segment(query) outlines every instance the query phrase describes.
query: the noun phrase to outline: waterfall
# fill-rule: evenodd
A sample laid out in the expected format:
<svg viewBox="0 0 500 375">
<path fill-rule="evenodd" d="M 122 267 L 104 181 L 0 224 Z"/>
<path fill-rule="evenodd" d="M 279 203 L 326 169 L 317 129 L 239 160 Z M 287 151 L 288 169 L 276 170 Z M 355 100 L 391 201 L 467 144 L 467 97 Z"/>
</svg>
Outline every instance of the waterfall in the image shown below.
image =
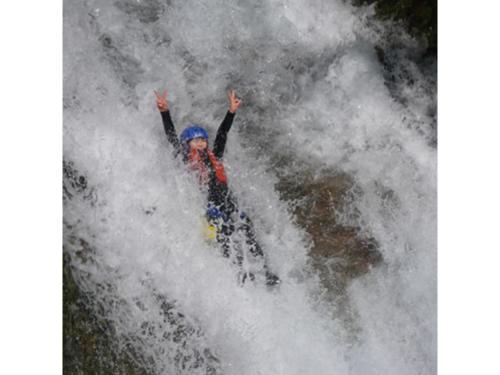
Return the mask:
<svg viewBox="0 0 500 375">
<path fill-rule="evenodd" d="M 411 68 L 412 84 L 402 81 L 396 95 L 384 82 L 384 72 L 374 48 L 381 35 L 368 19 L 372 8 L 355 8 L 340 0 L 276 1 L 68 0 L 64 2 L 64 245 L 76 284 L 86 294 L 89 307 L 116 339 L 116 350 L 126 350 L 137 365 L 152 374 L 423 374 L 436 373 L 436 135 L 430 111 L 435 99 L 427 90 L 426 78 Z M 204 239 L 200 226 L 205 204 L 193 178 L 172 155 L 155 104 L 154 89 L 167 89 L 171 113 L 178 132 L 191 122 L 207 127 L 211 143 L 227 109 L 226 90 L 234 88 L 243 101 L 229 134 L 224 161 L 230 186 L 253 222 L 271 268 L 281 277 L 282 285 L 272 290 L 258 283 L 237 284 L 235 267 Z M 291 206 L 300 202 L 287 200 L 277 187 L 285 179 L 299 179 L 307 175 L 316 180 L 342 174 L 349 185 L 341 207 L 333 207 L 337 223 L 356 229 L 356 237 L 373 237 L 381 259 L 354 278 L 341 281 L 331 267 L 320 273 L 310 256 L 314 240 L 293 214 Z M 327 285 L 344 284 L 341 292 Z M 343 260 L 332 257 L 334 266 Z"/>
</svg>

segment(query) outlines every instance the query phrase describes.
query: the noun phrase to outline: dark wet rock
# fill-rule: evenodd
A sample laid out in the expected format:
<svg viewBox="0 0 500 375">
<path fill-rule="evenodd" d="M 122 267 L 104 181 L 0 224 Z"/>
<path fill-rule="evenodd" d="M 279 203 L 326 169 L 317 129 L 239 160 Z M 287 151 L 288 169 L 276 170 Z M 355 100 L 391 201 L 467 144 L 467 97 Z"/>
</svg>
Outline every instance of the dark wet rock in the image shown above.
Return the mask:
<svg viewBox="0 0 500 375">
<path fill-rule="evenodd" d="M 125 336 L 118 336 L 112 322 L 106 318 L 108 309 L 116 309 L 120 304 L 125 310 L 128 303 L 115 298 L 117 294 L 113 285 L 102 282 L 87 285 L 93 285 L 91 289 L 83 292 L 76 281 L 75 277 L 86 278 L 85 272 L 74 268 L 72 257 L 84 264 L 90 262 L 99 267 L 91 257 L 95 252 L 84 239 L 67 237 L 69 247 L 82 249 L 71 253 L 65 248 L 63 255 L 63 328 L 64 374 L 109 374 L 124 373 L 133 375 L 163 373 L 162 366 L 155 362 L 155 359 L 140 352 L 131 344 L 135 341 L 148 342 L 150 337 L 156 337 L 163 332 L 163 340 L 172 342 L 177 349 L 172 354 L 170 365 L 178 370 L 178 374 L 186 374 L 200 371 L 212 375 L 221 373 L 219 361 L 209 348 L 192 344 L 204 335 L 203 331 L 189 322 L 185 315 L 180 312 L 176 302 L 157 292 L 151 286 L 151 294 L 159 306 L 160 320 L 143 321 L 138 332 Z M 147 314 L 146 308 L 139 299 L 135 305 Z M 114 296 L 109 302 L 102 296 Z M 148 285 L 147 278 L 143 285 Z"/>
<path fill-rule="evenodd" d="M 138 367 L 126 351 L 116 352 L 116 339 L 112 327 L 97 317 L 89 306 L 87 298 L 82 292 L 75 281 L 69 254 L 65 252 L 63 259 L 63 373 L 67 375 L 95 374 L 110 375 L 118 374 L 141 375 L 147 374 L 144 370 Z"/>
<path fill-rule="evenodd" d="M 396 37 L 388 37 L 385 42 L 375 47 L 378 59 L 382 65 L 383 69 L 384 83 L 395 100 L 407 107 L 408 101 L 414 98 L 408 98 L 406 92 L 410 88 L 416 88 L 416 91 L 432 99 L 426 109 L 425 118 L 419 122 L 414 120 L 410 126 L 423 136 L 431 147 L 437 147 L 437 61 L 436 56 L 424 57 L 422 49 L 409 47 Z M 415 81 L 416 74 L 415 67 L 418 68 L 421 79 Z M 430 126 L 430 131 L 424 132 L 420 127 L 426 128 Z M 407 122 L 405 117 L 402 122 Z"/>
<path fill-rule="evenodd" d="M 165 359 L 172 355 L 170 366 L 176 368 L 178 374 L 203 373 L 211 375 L 221 374 L 219 359 L 206 347 L 193 345 L 191 341 L 203 336 L 203 331 L 191 324 L 179 310 L 176 303 L 165 296 L 152 291 L 160 307 L 160 313 L 163 318 L 158 321 L 143 321 L 137 333 L 126 337 L 118 336 L 111 321 L 106 320 L 106 310 L 121 301 L 111 301 L 109 307 L 102 304 L 102 297 L 96 299 L 96 295 L 104 293 L 114 295 L 113 286 L 100 283 L 95 285 L 93 291 L 83 292 L 74 278 L 80 272 L 73 268 L 70 254 L 65 250 L 63 269 L 63 365 L 65 374 L 123 374 L 136 375 L 164 373 L 164 369 L 152 358 L 140 352 L 131 344 L 135 341 L 147 342 L 149 337 L 155 337 L 163 331 L 162 339 L 175 344 L 177 350 L 169 354 L 165 353 Z M 141 308 L 141 302 L 137 300 L 137 307 Z M 101 301 L 96 306 L 96 300 Z"/>
<path fill-rule="evenodd" d="M 353 5 L 367 5 L 374 4 L 375 12 L 374 18 L 384 22 L 384 27 L 379 30 L 381 34 L 378 43 L 375 47 L 378 59 L 382 65 L 385 84 L 389 90 L 393 98 L 405 106 L 416 97 L 423 96 L 431 99 L 425 110 L 426 118 L 419 121 L 408 122 L 408 126 L 414 129 L 423 136 L 431 147 L 437 147 L 437 5 L 437 0 L 403 0 L 399 1 L 387 0 L 352 0 Z M 408 96 L 408 88 L 413 89 L 413 94 Z M 415 40 L 409 41 L 405 34 L 409 35 Z"/>
<path fill-rule="evenodd" d="M 344 222 L 359 223 L 360 215 L 354 203 L 360 193 L 353 179 L 347 174 L 332 170 L 325 170 L 320 166 L 315 166 L 295 158 L 291 155 L 283 156 L 274 159 L 274 167 L 278 172 L 279 181 L 276 187 L 283 199 L 288 202 L 298 225 L 304 228 L 309 235 L 312 243 L 309 254 L 312 267 L 317 270 L 326 293 L 322 293 L 322 298 L 332 302 L 331 318 L 340 319 L 344 327 L 348 327 L 345 333 L 355 340 L 360 329 L 358 325 L 357 312 L 351 305 L 347 288 L 351 281 L 383 263 L 383 258 L 376 240 L 356 225 L 348 225 Z M 293 171 L 289 169 L 293 165 Z"/>
<path fill-rule="evenodd" d="M 282 198 L 293 203 L 292 209 L 299 225 L 306 229 L 312 240 L 313 244 L 310 253 L 314 265 L 322 271 L 324 282 L 334 280 L 338 287 L 339 282 L 345 286 L 350 280 L 367 272 L 382 261 L 382 256 L 378 249 L 378 244 L 374 238 L 362 232 L 360 228 L 343 224 L 338 220 L 338 215 L 352 215 L 354 220 L 358 215 L 352 207 L 353 195 L 356 187 L 353 179 L 345 174 L 332 171 L 328 173 L 324 172 L 315 176 L 310 172 L 305 172 L 281 175 L 280 181 L 276 187 L 281 194 Z M 301 165 L 302 171 L 313 170 Z"/>
<path fill-rule="evenodd" d="M 382 20 L 392 20 L 401 24 L 407 31 L 411 35 L 416 38 L 425 40 L 427 46 L 426 51 L 426 55 L 430 55 L 437 56 L 437 0 L 400 0 L 396 1 L 392 0 L 352 0 L 353 5 L 371 4 L 375 4 L 375 9 L 377 17 Z"/>
</svg>

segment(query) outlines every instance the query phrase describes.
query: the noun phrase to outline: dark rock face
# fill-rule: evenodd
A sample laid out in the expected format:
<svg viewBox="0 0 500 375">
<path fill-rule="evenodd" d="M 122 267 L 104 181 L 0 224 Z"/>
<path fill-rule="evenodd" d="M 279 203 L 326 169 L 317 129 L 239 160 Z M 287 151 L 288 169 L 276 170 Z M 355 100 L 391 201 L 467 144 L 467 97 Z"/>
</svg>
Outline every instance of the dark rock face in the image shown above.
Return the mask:
<svg viewBox="0 0 500 375">
<path fill-rule="evenodd" d="M 297 213 L 299 221 L 303 223 L 314 240 L 314 246 L 310 255 L 315 258 L 342 258 L 343 262 L 339 269 L 344 278 L 354 278 L 368 271 L 370 266 L 375 265 L 383 259 L 377 249 L 376 241 L 372 238 L 360 233 L 359 228 L 342 225 L 336 222 L 336 210 L 341 210 L 345 202 L 345 197 L 352 184 L 351 179 L 344 175 L 323 177 L 304 186 L 304 192 L 308 198 L 306 203 Z"/>
<path fill-rule="evenodd" d="M 313 243 L 310 253 L 313 263 L 322 272 L 324 283 L 329 284 L 335 281 L 336 291 L 342 283 L 341 289 L 352 279 L 363 274 L 383 260 L 375 239 L 361 232 L 359 228 L 352 226 L 346 226 L 339 222 L 338 216 L 350 211 L 349 215 L 356 215 L 351 206 L 356 187 L 353 180 L 348 175 L 332 171 L 316 176 L 309 172 L 310 168 L 302 166 L 304 172 L 298 172 L 281 176 L 277 188 L 283 199 L 294 202 L 293 207 L 293 212 L 297 219 L 297 223 L 307 231 L 311 238 Z M 332 277 L 332 272 L 337 277 Z"/>
<path fill-rule="evenodd" d="M 64 374 L 117 374 L 140 375 L 163 373 L 152 359 L 139 352 L 130 343 L 136 338 L 132 337 L 123 338 L 117 335 L 112 323 L 103 318 L 103 312 L 107 306 L 98 306 L 99 314 L 95 311 L 96 304 L 91 293 L 84 293 L 75 281 L 74 269 L 71 265 L 70 255 L 66 251 L 64 255 L 63 274 L 63 361 Z M 208 348 L 189 348 L 186 344 L 191 338 L 203 335 L 202 331 L 189 323 L 178 309 L 175 302 L 168 300 L 165 296 L 153 293 L 160 308 L 163 319 L 163 324 L 167 326 L 163 334 L 163 339 L 177 344 L 178 348 L 172 360 L 172 367 L 176 368 L 179 374 L 192 373 L 201 371 L 208 375 L 220 374 L 219 361 Z M 144 321 L 141 325 L 140 340 L 150 335 L 158 334 L 156 323 Z"/>
<path fill-rule="evenodd" d="M 71 256 L 77 256 L 83 263 L 92 261 L 93 250 L 85 240 L 71 235 L 72 226 L 64 222 L 65 241 L 63 253 L 63 374 L 113 374 L 124 373 L 134 375 L 142 375 L 146 373 L 134 363 L 129 353 L 125 352 L 117 353 L 115 343 L 117 339 L 112 326 L 95 314 L 91 307 L 90 295 L 84 294 L 75 280 L 75 270 L 72 266 Z M 97 200 L 94 189 L 88 186 L 87 178 L 76 169 L 73 162 L 63 160 L 63 200 L 65 205 L 78 195 L 91 205 L 95 204 Z M 79 250 L 72 255 L 67 251 L 66 245 L 76 245 Z"/>
<path fill-rule="evenodd" d="M 437 56 L 437 0 L 400 0 L 396 1 L 390 0 L 353 0 L 353 5 L 371 4 L 375 4 L 376 15 L 383 20 L 393 20 L 402 24 L 405 29 L 414 37 L 425 41 L 427 45 L 426 51 L 426 55 Z"/>
<path fill-rule="evenodd" d="M 382 66 L 385 84 L 394 99 L 405 106 L 416 98 L 407 95 L 408 88 L 426 97 L 431 98 L 425 111 L 426 120 L 418 125 L 411 125 L 427 139 L 428 144 L 432 147 L 437 147 L 437 0 L 403 0 L 399 1 L 385 0 L 352 0 L 353 5 L 373 5 L 375 10 L 374 18 L 384 23 L 383 27 L 374 27 L 381 33 L 380 38 L 375 48 L 378 59 Z M 409 41 L 406 34 L 412 37 L 414 41 Z"/>
<path fill-rule="evenodd" d="M 75 282 L 69 254 L 65 252 L 63 259 L 63 373 L 68 375 L 93 374 L 112 375 L 116 374 L 145 375 L 145 371 L 137 366 L 127 352 L 116 353 L 116 339 L 112 327 L 97 317 L 89 307 L 87 298 L 81 291 Z"/>
<path fill-rule="evenodd" d="M 383 263 L 383 258 L 375 239 L 355 225 L 346 225 L 338 218 L 347 216 L 351 218 L 348 222 L 356 222 L 360 217 L 353 204 L 359 192 L 353 179 L 344 173 L 329 170 L 316 173 L 322 168 L 313 166 L 294 160 L 293 164 L 297 165 L 294 171 L 278 168 L 280 180 L 276 187 L 283 199 L 288 201 L 299 226 L 304 227 L 310 237 L 312 244 L 309 255 L 312 267 L 317 270 L 323 286 L 327 292 L 322 294 L 323 298 L 332 302 L 332 316 L 342 321 L 352 339 L 355 340 L 360 329 L 357 324 L 357 312 L 353 309 L 347 292 L 347 288 L 352 280 L 363 275 Z"/>
</svg>

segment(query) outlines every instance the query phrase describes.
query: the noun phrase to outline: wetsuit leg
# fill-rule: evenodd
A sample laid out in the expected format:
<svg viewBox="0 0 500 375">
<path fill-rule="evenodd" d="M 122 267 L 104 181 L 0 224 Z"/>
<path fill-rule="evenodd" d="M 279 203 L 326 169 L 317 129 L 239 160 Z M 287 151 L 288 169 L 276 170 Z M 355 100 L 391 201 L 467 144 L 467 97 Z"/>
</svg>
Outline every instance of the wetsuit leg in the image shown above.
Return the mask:
<svg viewBox="0 0 500 375">
<path fill-rule="evenodd" d="M 235 232 L 241 234 L 240 238 L 244 241 L 247 246 L 249 252 L 254 259 L 261 259 L 265 273 L 266 280 L 266 284 L 271 285 L 275 285 L 280 283 L 280 279 L 275 275 L 269 271 L 267 266 L 262 248 L 257 241 L 253 224 L 249 217 L 243 212 L 239 210 L 235 200 L 230 198 L 225 202 L 226 204 L 220 206 L 220 213 L 219 218 L 223 218 L 217 234 L 217 240 L 221 247 L 223 256 L 230 258 L 234 251 L 234 259 L 237 265 L 243 267 L 244 257 L 243 250 L 236 242 L 234 247 L 231 239 Z M 255 277 L 252 272 L 243 272 L 241 282 L 244 283 L 247 278 L 254 281 Z"/>
<path fill-rule="evenodd" d="M 243 264 L 244 257 L 240 246 L 232 241 L 233 235 L 236 230 L 234 223 L 230 220 L 220 225 L 219 230 L 217 234 L 217 242 L 220 244 L 223 256 L 229 258 L 233 255 L 236 264 L 241 267 Z"/>
<path fill-rule="evenodd" d="M 234 231 L 234 225 L 233 225 L 229 223 L 222 223 L 216 237 L 217 241 L 221 246 L 222 250 L 222 255 L 229 258 L 230 256 L 230 238 L 232 234 Z"/>
<path fill-rule="evenodd" d="M 245 239 L 247 245 L 248 245 L 250 253 L 255 257 L 263 257 L 264 255 L 263 251 L 261 247 L 257 241 L 253 225 L 250 219 L 243 211 L 240 215 L 240 224 L 238 228 L 239 231 L 243 232 Z"/>
<path fill-rule="evenodd" d="M 249 217 L 243 212 L 240 213 L 241 224 L 239 230 L 243 231 L 245 235 L 247 245 L 249 246 L 250 253 L 255 257 L 264 258 L 264 254 L 262 249 L 260 245 L 256 239 L 254 228 L 252 223 Z M 264 260 L 263 269 L 265 270 L 266 284 L 271 286 L 279 284 L 281 282 L 278 276 L 270 272 L 265 261 Z"/>
</svg>

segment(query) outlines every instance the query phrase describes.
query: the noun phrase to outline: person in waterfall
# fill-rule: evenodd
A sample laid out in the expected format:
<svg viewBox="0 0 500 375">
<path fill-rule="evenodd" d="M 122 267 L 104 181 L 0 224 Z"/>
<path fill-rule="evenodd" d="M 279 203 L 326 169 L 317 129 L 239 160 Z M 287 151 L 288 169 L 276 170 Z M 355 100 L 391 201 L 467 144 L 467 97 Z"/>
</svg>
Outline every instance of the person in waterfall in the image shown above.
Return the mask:
<svg viewBox="0 0 500 375">
<path fill-rule="evenodd" d="M 178 137 L 170 113 L 166 90 L 162 94 L 154 90 L 157 107 L 160 112 L 168 141 L 173 145 L 175 157 L 180 155 L 190 170 L 197 174 L 200 185 L 207 194 L 206 218 L 209 224 L 216 228 L 215 238 L 221 246 L 223 256 L 230 257 L 232 248 L 233 239 L 241 234 L 247 246 L 249 255 L 256 260 L 262 260 L 263 268 L 265 272 L 266 281 L 267 285 L 275 285 L 280 283 L 280 279 L 268 269 L 263 250 L 256 238 L 253 225 L 250 219 L 238 206 L 237 200 L 230 189 L 222 160 L 224 153 L 228 133 L 231 128 L 236 112 L 242 102 L 236 95 L 234 90 L 228 91 L 229 109 L 218 129 L 212 150 L 208 146 L 208 133 L 204 128 L 198 125 L 192 124 L 185 128 Z M 237 251 L 234 258 L 239 266 L 243 265 L 244 255 L 241 251 Z M 256 276 L 251 272 L 243 272 L 241 281 L 244 282 L 247 277 L 253 280 Z"/>
</svg>

